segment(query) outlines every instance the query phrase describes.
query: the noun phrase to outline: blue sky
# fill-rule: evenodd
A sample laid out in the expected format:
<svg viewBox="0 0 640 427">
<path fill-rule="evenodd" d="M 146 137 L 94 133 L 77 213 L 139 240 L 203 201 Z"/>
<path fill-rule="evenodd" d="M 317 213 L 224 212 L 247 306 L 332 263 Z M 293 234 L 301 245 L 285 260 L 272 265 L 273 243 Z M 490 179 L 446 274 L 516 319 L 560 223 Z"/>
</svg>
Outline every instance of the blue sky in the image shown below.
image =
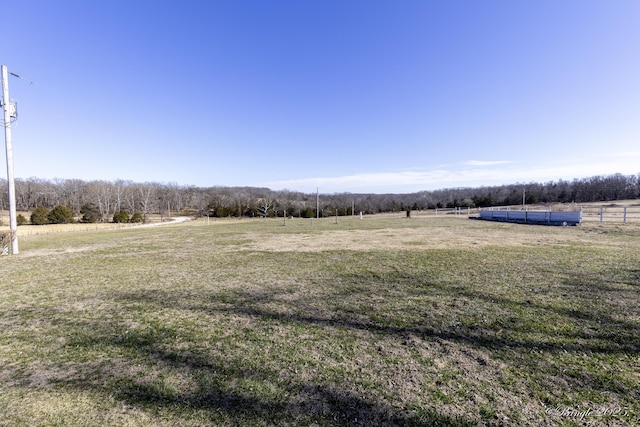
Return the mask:
<svg viewBox="0 0 640 427">
<path fill-rule="evenodd" d="M 18 102 L 19 119 L 13 125 L 15 177 L 68 178 L 172 183 L 201 186 L 256 186 L 303 191 L 401 193 L 444 188 L 569 179 L 616 173 L 639 174 L 640 166 L 640 2 L 631 0 L 405 1 L 353 0 L 156 1 L 23 0 L 3 3 L 3 26 L 0 62 L 23 79 L 9 78 L 10 96 Z"/>
</svg>

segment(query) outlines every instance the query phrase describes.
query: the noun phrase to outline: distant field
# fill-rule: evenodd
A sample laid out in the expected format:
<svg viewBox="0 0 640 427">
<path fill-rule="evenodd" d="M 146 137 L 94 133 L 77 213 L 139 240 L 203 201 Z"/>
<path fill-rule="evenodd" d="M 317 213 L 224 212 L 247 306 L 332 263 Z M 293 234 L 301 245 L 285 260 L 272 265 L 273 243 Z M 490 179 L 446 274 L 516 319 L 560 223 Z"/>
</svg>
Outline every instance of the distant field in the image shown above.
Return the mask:
<svg viewBox="0 0 640 427">
<path fill-rule="evenodd" d="M 24 225 L 18 226 L 18 236 L 24 236 L 77 232 L 117 230 L 139 226 L 140 224 L 104 223 L 72 223 L 70 224 L 32 225 Z M 9 231 L 9 215 L 7 211 L 0 211 L 0 231 Z M 146 218 L 148 223 L 157 223 L 161 222 L 163 218 L 159 215 L 150 215 Z M 27 218 L 30 216 L 30 212 L 19 212 Z"/>
<path fill-rule="evenodd" d="M 446 425 L 565 426 L 588 425 L 631 426 L 640 424 L 640 224 L 589 223 L 578 227 L 544 227 L 474 221 L 452 217 L 404 217 L 398 216 L 312 220 L 251 220 L 197 221 L 158 228 L 29 235 L 20 237 L 20 255 L 0 257 L 4 279 L 0 283 L 0 425 L 128 426 L 275 425 Z"/>
</svg>

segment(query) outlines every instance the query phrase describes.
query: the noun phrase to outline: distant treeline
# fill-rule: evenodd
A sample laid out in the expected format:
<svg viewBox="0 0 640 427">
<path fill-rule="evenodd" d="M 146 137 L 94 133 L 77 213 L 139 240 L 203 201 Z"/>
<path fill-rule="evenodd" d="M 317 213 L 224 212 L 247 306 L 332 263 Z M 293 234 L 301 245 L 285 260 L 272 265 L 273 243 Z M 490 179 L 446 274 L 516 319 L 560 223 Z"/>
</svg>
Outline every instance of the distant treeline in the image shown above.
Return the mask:
<svg viewBox="0 0 640 427">
<path fill-rule="evenodd" d="M 136 183 L 128 181 L 85 181 L 76 179 L 48 180 L 31 178 L 15 180 L 17 210 L 29 212 L 40 206 L 50 209 L 60 206 L 68 207 L 77 218 L 84 213 L 90 212 L 96 221 L 112 221 L 115 214 L 124 211 L 131 215 L 138 213 L 144 216 L 151 214 L 183 214 L 218 217 L 233 217 L 282 216 L 285 212 L 289 216 L 311 218 L 316 216 L 316 194 L 284 190 L 276 191 L 267 188 L 247 187 L 199 187 L 160 183 Z M 373 213 L 453 207 L 482 207 L 545 203 L 585 203 L 640 198 L 640 175 L 615 174 L 607 176 L 596 176 L 568 181 L 561 180 L 544 183 L 519 183 L 499 186 L 445 189 L 407 194 L 357 194 L 353 193 L 319 194 L 319 216 L 350 215 L 354 212 Z M 8 195 L 5 190 L 0 198 L 0 209 L 8 209 Z M 0 184 L 6 188 L 6 180 Z"/>
</svg>

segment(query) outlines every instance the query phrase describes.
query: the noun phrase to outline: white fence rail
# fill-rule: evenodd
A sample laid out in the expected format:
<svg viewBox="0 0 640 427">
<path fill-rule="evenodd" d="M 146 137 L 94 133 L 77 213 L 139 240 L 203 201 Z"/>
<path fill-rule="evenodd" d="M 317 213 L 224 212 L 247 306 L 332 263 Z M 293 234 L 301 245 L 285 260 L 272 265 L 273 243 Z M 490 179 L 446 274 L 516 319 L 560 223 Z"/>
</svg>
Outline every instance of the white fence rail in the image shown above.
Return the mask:
<svg viewBox="0 0 640 427">
<path fill-rule="evenodd" d="M 435 216 L 450 215 L 460 216 L 464 215 L 469 216 L 473 213 L 471 212 L 477 213 L 478 209 L 474 208 L 474 209 L 467 207 L 458 207 L 454 208 L 435 208 Z"/>
<path fill-rule="evenodd" d="M 465 207 L 432 209 L 426 210 L 412 211 L 411 216 L 418 217 L 428 217 L 432 216 L 441 217 L 456 217 L 463 218 L 481 216 L 481 212 L 492 210 L 494 212 L 508 211 L 509 219 L 525 213 L 519 214 L 514 212 L 527 212 L 527 219 L 540 215 L 545 216 L 547 211 L 560 212 L 576 212 L 582 209 L 582 222 L 640 223 L 640 203 L 637 204 L 624 206 L 616 205 L 589 205 L 567 204 L 554 204 L 545 208 L 540 206 L 528 205 L 507 206 L 488 208 L 471 208 Z M 495 213 L 493 216 L 508 215 Z M 544 216 L 543 221 L 548 218 Z M 532 212 L 539 212 L 535 214 Z"/>
<path fill-rule="evenodd" d="M 640 206 L 607 206 L 602 205 L 598 206 L 583 206 L 583 220 L 593 222 L 593 221 L 602 222 L 620 222 L 624 223 L 635 222 L 640 222 Z"/>
</svg>

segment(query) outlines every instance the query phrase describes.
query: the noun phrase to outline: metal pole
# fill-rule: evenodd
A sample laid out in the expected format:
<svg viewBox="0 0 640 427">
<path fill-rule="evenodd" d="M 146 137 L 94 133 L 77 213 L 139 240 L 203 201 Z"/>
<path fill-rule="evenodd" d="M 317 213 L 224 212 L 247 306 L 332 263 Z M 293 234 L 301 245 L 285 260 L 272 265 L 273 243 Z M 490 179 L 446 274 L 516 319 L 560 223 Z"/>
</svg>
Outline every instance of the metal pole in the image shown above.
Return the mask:
<svg viewBox="0 0 640 427">
<path fill-rule="evenodd" d="M 8 73 L 6 65 L 1 65 L 2 79 L 3 101 L 4 118 L 5 138 L 6 151 L 7 171 L 9 198 L 10 228 L 11 248 L 11 254 L 19 254 L 17 231 L 15 188 L 13 166 L 12 141 L 11 136 L 11 118 L 10 103 L 8 87 Z"/>
</svg>

